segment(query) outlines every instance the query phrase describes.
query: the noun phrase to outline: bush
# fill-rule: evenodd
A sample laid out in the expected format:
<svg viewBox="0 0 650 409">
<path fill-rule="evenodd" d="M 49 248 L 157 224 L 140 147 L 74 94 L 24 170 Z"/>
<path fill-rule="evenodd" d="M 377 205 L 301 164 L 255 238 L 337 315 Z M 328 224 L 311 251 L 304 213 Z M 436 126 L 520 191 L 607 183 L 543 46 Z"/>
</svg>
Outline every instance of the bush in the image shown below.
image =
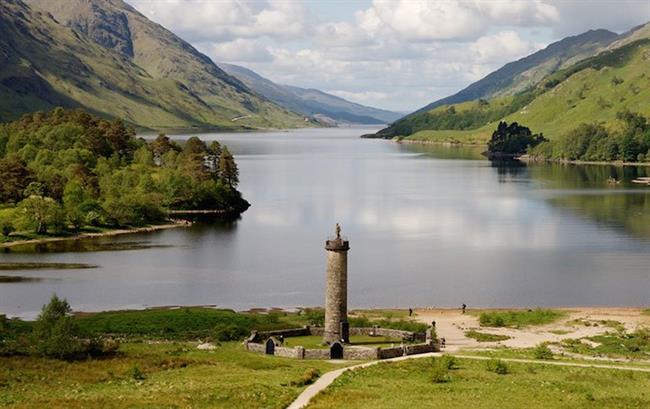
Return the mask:
<svg viewBox="0 0 650 409">
<path fill-rule="evenodd" d="M 492 359 L 488 361 L 487 360 L 486 366 L 487 370 L 491 372 L 493 372 L 499 375 L 505 375 L 509 373 L 508 367 L 507 367 L 506 363 L 499 359 Z"/>
<path fill-rule="evenodd" d="M 312 384 L 320 377 L 320 371 L 316 368 L 308 368 L 303 374 L 298 381 L 292 381 L 290 386 L 296 386 L 300 387 Z"/>
<path fill-rule="evenodd" d="M 449 375 L 449 370 L 443 366 L 437 365 L 433 367 L 432 376 L 432 382 L 435 383 L 445 383 L 450 381 L 451 379 Z"/>
<path fill-rule="evenodd" d="M 239 325 L 231 324 L 220 324 L 215 327 L 213 336 L 216 340 L 225 342 L 226 341 L 232 341 L 239 340 L 243 338 L 249 334 L 248 327 Z"/>
<path fill-rule="evenodd" d="M 146 375 L 139 369 L 137 365 L 131 368 L 130 374 L 132 379 L 138 381 L 142 381 L 146 379 Z"/>
<path fill-rule="evenodd" d="M 38 354 L 43 356 L 61 359 L 68 359 L 77 358 L 86 351 L 79 338 L 79 330 L 73 318 L 70 314 L 71 310 L 69 303 L 64 299 L 60 299 L 54 294 L 48 304 L 43 306 L 42 310 L 35 324 L 33 335 L 33 344 Z"/>
<path fill-rule="evenodd" d="M 553 359 L 553 354 L 549 347 L 548 347 L 546 343 L 542 343 L 535 347 L 534 351 L 534 356 L 536 359 L 540 359 L 547 360 Z"/>
<path fill-rule="evenodd" d="M 82 333 L 76 320 L 70 315 L 71 309 L 66 299 L 59 299 L 55 293 L 48 304 L 44 306 L 34 325 L 31 337 L 31 345 L 27 349 L 41 356 L 68 360 L 84 358 L 90 356 L 110 355 L 116 352 L 119 346 L 116 341 L 98 336 L 91 338 L 81 338 Z"/>
<path fill-rule="evenodd" d="M 443 355 L 441 359 L 438 361 L 439 365 L 449 370 L 457 369 L 458 367 L 456 359 L 453 356 L 449 355 Z"/>
</svg>

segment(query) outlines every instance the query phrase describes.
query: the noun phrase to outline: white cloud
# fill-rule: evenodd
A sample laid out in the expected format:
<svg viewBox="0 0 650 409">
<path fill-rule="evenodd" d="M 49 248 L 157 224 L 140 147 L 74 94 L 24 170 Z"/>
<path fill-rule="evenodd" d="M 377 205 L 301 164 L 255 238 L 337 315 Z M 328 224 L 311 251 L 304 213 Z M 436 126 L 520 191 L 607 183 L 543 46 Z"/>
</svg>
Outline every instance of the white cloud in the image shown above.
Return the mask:
<svg viewBox="0 0 650 409">
<path fill-rule="evenodd" d="M 480 63 L 491 63 L 498 64 L 499 62 L 515 60 L 522 57 L 531 54 L 542 46 L 522 39 L 517 32 L 510 30 L 481 37 L 470 46 L 470 50 L 475 54 L 475 62 Z"/>
<path fill-rule="evenodd" d="M 180 0 L 130 0 L 130 3 L 149 18 L 172 30 L 189 42 L 198 42 L 228 40 L 239 38 L 254 38 L 262 36 L 267 36 L 281 38 L 288 38 L 302 34 L 305 28 L 306 11 L 303 3 L 295 1 L 269 0 L 265 1 L 221 0 L 217 1 L 201 0 L 196 1 Z"/>
<path fill-rule="evenodd" d="M 145 15 L 176 33 L 218 61 L 240 63 L 279 83 L 326 90 L 352 101 L 402 111 L 419 108 L 434 100 L 454 93 L 504 64 L 529 54 L 551 42 L 595 28 L 623 31 L 650 19 L 650 0 L 375 0 L 371 3 L 358 3 L 356 11 L 351 3 L 315 2 L 291 0 L 127 0 Z"/>
<path fill-rule="evenodd" d="M 243 39 L 237 39 L 232 41 L 214 44 L 209 53 L 215 61 L 242 62 L 267 62 L 272 60 L 273 58 L 270 52 L 264 46 L 253 40 Z"/>
<path fill-rule="evenodd" d="M 359 25 L 370 34 L 374 36 L 386 36 L 395 35 L 405 40 L 416 41 L 423 41 L 461 39 L 471 38 L 482 32 L 485 28 L 485 23 L 475 11 L 472 4 L 448 0 L 433 1 L 417 0 L 375 0 L 371 8 L 356 14 Z"/>
</svg>

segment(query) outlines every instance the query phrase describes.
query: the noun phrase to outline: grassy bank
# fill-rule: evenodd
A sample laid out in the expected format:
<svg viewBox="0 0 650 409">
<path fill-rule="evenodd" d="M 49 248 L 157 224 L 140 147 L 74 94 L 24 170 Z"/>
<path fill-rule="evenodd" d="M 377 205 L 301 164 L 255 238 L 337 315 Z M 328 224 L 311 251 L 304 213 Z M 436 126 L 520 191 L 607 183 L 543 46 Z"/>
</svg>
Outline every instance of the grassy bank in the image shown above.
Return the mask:
<svg viewBox="0 0 650 409">
<path fill-rule="evenodd" d="M 479 322 L 482 327 L 506 327 L 519 328 L 529 326 L 549 324 L 565 317 L 566 313 L 558 310 L 542 309 L 537 309 L 533 310 L 512 310 L 514 311 L 501 310 L 470 312 L 471 314 L 479 316 Z"/>
<path fill-rule="evenodd" d="M 304 374 L 312 369 L 316 369 L 322 373 L 341 366 L 324 361 L 304 361 L 265 356 L 245 352 L 239 343 L 230 342 L 223 344 L 213 351 L 205 352 L 196 350 L 196 344 L 184 343 L 165 343 L 159 344 L 129 343 L 121 345 L 119 354 L 114 358 L 67 363 L 63 361 L 29 357 L 0 358 L 0 406 L 27 408 L 60 407 L 72 408 L 93 407 L 99 408 L 150 407 L 241 408 L 284 408 L 305 388 L 301 384 Z"/>
<path fill-rule="evenodd" d="M 599 407 L 622 408 L 641 408 L 650 406 L 650 396 L 647 392 L 647 386 L 650 381 L 650 373 L 637 373 L 617 370 L 552 366 L 542 364 L 502 363 L 457 359 L 455 364 L 441 376 L 435 368 L 440 366 L 428 358 L 397 363 L 384 363 L 359 371 L 348 372 L 337 379 L 327 391 L 317 396 L 308 409 L 343 407 L 350 409 L 371 407 L 376 408 L 412 408 L 417 407 L 440 408 L 522 408 L 582 408 Z M 505 368 L 505 374 L 495 373 L 504 371 L 496 368 Z"/>
</svg>

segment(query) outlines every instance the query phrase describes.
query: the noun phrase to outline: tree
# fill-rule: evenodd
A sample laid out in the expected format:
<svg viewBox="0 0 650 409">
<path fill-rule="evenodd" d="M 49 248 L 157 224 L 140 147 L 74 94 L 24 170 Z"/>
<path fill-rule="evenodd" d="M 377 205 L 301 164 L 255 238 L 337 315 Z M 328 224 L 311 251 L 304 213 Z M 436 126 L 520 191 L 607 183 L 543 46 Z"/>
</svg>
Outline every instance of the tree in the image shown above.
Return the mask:
<svg viewBox="0 0 650 409">
<path fill-rule="evenodd" d="M 40 355 L 62 359 L 74 358 L 85 350 L 79 337 L 79 329 L 70 313 L 71 309 L 67 300 L 58 298 L 54 293 L 48 304 L 43 306 L 35 324 L 33 335 L 33 341 L 37 351 Z"/>
<path fill-rule="evenodd" d="M 60 226 L 62 223 L 60 207 L 52 198 L 43 196 L 43 188 L 41 184 L 33 181 L 25 190 L 24 195 L 28 197 L 19 203 L 18 210 L 22 217 L 23 224 L 26 228 L 31 229 L 38 234 L 46 234 L 49 226 Z"/>
<path fill-rule="evenodd" d="M 85 215 L 82 209 L 82 205 L 87 199 L 83 185 L 78 179 L 69 180 L 65 187 L 63 197 L 63 204 L 66 215 L 67 221 L 77 230 L 81 228 L 85 220 Z"/>
<path fill-rule="evenodd" d="M 233 188 L 237 186 L 239 182 L 239 175 L 238 168 L 231 153 L 229 151 L 227 147 L 224 147 L 221 156 L 219 160 L 219 176 L 229 187 Z"/>
<path fill-rule="evenodd" d="M 15 156 L 0 159 L 0 203 L 5 203 L 10 202 L 17 203 L 22 199 L 24 190 L 32 180 L 32 174 L 28 169 L 25 162 Z"/>
<path fill-rule="evenodd" d="M 501 121 L 492 135 L 491 139 L 488 144 L 488 151 L 492 154 L 519 155 L 525 153 L 529 147 L 533 147 L 546 140 L 542 134 L 533 135 L 529 128 L 519 125 L 516 121 L 509 125 L 505 122 Z"/>
</svg>

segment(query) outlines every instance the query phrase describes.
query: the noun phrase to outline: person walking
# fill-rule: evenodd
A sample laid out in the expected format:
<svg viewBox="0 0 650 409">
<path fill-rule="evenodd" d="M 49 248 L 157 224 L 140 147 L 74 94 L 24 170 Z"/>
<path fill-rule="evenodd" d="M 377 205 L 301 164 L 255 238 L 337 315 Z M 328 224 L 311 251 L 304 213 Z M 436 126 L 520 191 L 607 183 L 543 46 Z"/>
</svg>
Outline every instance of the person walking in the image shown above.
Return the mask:
<svg viewBox="0 0 650 409">
<path fill-rule="evenodd" d="M 413 313 L 413 309 L 411 308 L 408 309 L 409 313 L 409 317 L 411 317 Z"/>
<path fill-rule="evenodd" d="M 467 305 L 464 302 L 462 305 L 462 314 L 465 314 Z"/>
</svg>

